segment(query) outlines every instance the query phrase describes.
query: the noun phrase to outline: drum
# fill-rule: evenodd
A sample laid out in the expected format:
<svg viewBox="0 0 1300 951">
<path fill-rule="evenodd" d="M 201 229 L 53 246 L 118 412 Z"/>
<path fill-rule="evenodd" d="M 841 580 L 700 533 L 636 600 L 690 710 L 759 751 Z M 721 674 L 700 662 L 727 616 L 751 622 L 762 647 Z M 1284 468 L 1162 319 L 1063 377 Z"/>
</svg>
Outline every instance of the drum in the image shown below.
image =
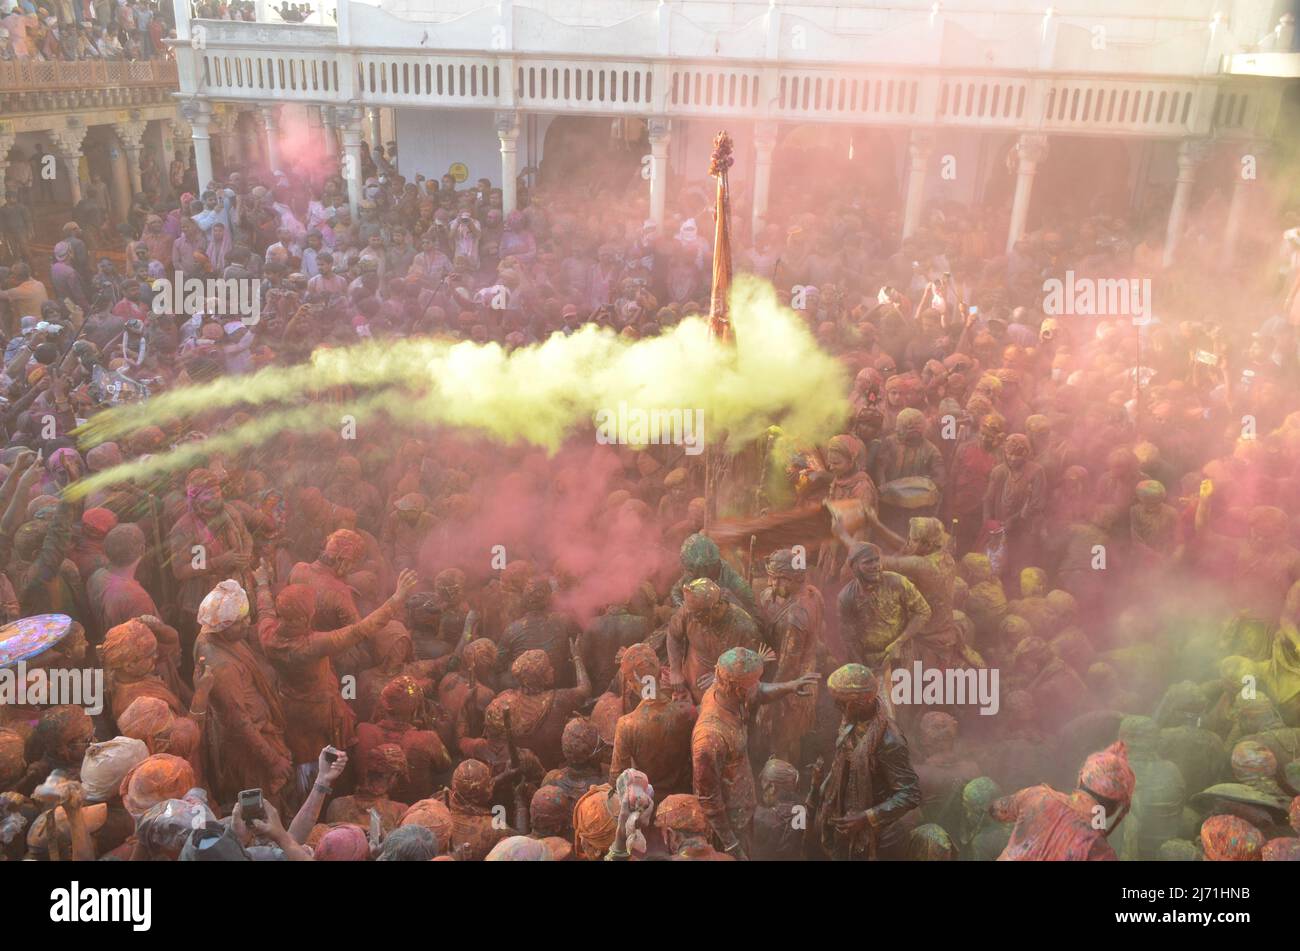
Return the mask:
<svg viewBox="0 0 1300 951">
<path fill-rule="evenodd" d="M 938 504 L 940 492 L 937 486 L 930 478 L 922 476 L 909 476 L 890 481 L 880 487 L 880 504 L 900 509 L 911 510 L 930 508 Z"/>
<path fill-rule="evenodd" d="M 6 668 L 39 655 L 62 641 L 72 629 L 73 622 L 69 616 L 60 614 L 46 614 L 23 618 L 0 627 L 0 669 Z"/>
</svg>

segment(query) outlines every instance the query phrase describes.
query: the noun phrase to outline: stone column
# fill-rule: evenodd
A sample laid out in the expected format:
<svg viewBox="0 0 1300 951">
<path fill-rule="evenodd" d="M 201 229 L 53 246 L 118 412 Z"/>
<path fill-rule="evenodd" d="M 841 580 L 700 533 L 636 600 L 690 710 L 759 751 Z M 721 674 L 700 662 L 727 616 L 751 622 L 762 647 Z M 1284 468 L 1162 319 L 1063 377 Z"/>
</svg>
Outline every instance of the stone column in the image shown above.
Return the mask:
<svg viewBox="0 0 1300 951">
<path fill-rule="evenodd" d="M 115 225 L 127 221 L 131 205 L 132 187 L 129 163 L 125 150 L 120 143 L 110 141 L 108 150 L 109 164 L 107 179 L 110 200 L 109 217 Z"/>
<path fill-rule="evenodd" d="M 259 108 L 265 131 L 266 137 L 268 164 L 272 172 L 281 171 L 278 137 L 278 127 L 276 115 L 276 106 L 268 104 L 262 104 Z"/>
<path fill-rule="evenodd" d="M 194 162 L 199 194 L 203 192 L 214 179 L 211 149 L 210 128 L 211 116 L 211 107 L 205 100 L 189 99 L 182 102 L 182 113 L 191 127 L 191 138 L 194 149 Z"/>
<path fill-rule="evenodd" d="M 1250 206 L 1253 187 L 1257 177 L 1259 163 L 1264 157 L 1267 144 L 1262 142 L 1246 144 L 1240 151 L 1235 169 L 1231 199 L 1225 229 L 1222 257 L 1224 265 L 1231 265 L 1235 258 L 1243 223 Z"/>
<path fill-rule="evenodd" d="M 114 123 L 114 129 L 126 158 L 130 187 L 133 195 L 142 192 L 140 162 L 144 134 L 147 127 L 147 121 L 134 118 L 130 121 Z"/>
<path fill-rule="evenodd" d="M 773 152 L 777 140 L 778 128 L 775 122 L 760 121 L 754 125 L 755 161 L 751 229 L 753 237 L 757 237 L 765 225 L 769 201 Z"/>
<path fill-rule="evenodd" d="M 327 155 L 332 158 L 337 157 L 339 150 L 335 127 L 334 106 L 320 106 L 319 110 L 325 150 Z"/>
<path fill-rule="evenodd" d="M 651 117 L 647 123 L 649 143 L 651 148 L 650 175 L 650 217 L 661 231 L 663 227 L 666 213 L 668 151 L 671 138 L 671 121 L 663 117 Z"/>
<path fill-rule="evenodd" d="M 364 121 L 364 108 L 358 105 L 347 108 L 337 108 L 335 116 L 342 133 L 344 153 L 342 165 L 342 173 L 347 185 L 350 210 L 354 221 L 359 219 L 359 208 L 362 186 L 362 128 Z"/>
<path fill-rule="evenodd" d="M 500 144 L 502 175 L 502 212 L 505 216 L 517 208 L 517 180 L 518 172 L 517 147 L 520 130 L 519 116 L 516 112 L 495 112 L 495 124 Z"/>
<path fill-rule="evenodd" d="M 4 203 L 7 167 L 9 154 L 16 141 L 16 135 L 12 133 L 0 133 L 0 204 Z"/>
<path fill-rule="evenodd" d="M 374 149 L 383 145 L 381 127 L 381 115 L 378 107 L 371 107 L 367 109 L 370 140 L 370 147 L 373 155 Z"/>
<path fill-rule="evenodd" d="M 54 151 L 61 163 L 69 184 L 70 201 L 74 205 L 80 202 L 82 196 L 79 165 L 82 158 L 81 148 L 87 131 L 84 121 L 76 117 L 72 117 L 67 120 L 66 128 L 52 130 L 51 137 L 54 144 Z"/>
<path fill-rule="evenodd" d="M 1015 147 L 1017 177 L 1006 249 L 1009 253 L 1025 231 L 1031 199 L 1033 182 L 1039 164 L 1046 158 L 1048 151 L 1048 138 L 1041 134 L 1026 133 L 1020 135 Z"/>
<path fill-rule="evenodd" d="M 1168 268 L 1174 261 L 1185 226 L 1186 216 L 1196 175 L 1196 170 L 1209 153 L 1209 142 L 1203 139 L 1188 139 L 1180 143 L 1177 159 L 1178 172 L 1166 230 L 1163 265 Z"/>
<path fill-rule="evenodd" d="M 902 235 L 904 239 L 910 237 L 920 225 L 924 202 L 928 162 L 933 149 L 934 141 L 934 134 L 927 130 L 913 130 L 908 144 L 909 162 L 909 174 L 907 186 Z"/>
</svg>

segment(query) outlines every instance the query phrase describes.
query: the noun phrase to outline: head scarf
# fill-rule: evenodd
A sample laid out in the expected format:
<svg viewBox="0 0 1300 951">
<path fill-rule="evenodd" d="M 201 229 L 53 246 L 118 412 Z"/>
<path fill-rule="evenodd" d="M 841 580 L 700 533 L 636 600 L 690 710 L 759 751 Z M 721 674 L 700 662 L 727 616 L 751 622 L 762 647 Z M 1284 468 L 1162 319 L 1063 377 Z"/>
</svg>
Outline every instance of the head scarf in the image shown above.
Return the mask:
<svg viewBox="0 0 1300 951">
<path fill-rule="evenodd" d="M 863 470 L 866 465 L 866 449 L 863 443 L 857 437 L 850 434 L 841 434 L 832 438 L 827 445 L 827 454 L 834 452 L 844 455 L 850 460 L 852 472 L 856 473 Z"/>
<path fill-rule="evenodd" d="M 156 637 L 151 629 L 141 621 L 133 619 L 110 629 L 107 633 L 105 639 L 100 648 L 101 659 L 106 669 L 117 670 L 133 666 L 155 655 L 158 647 Z"/>
<path fill-rule="evenodd" d="M 685 539 L 680 552 L 680 558 L 683 569 L 694 577 L 698 577 L 717 568 L 721 562 L 721 554 L 715 542 L 706 535 L 695 533 Z"/>
<path fill-rule="evenodd" d="M 176 718 L 165 700 L 150 696 L 141 696 L 132 701 L 117 718 L 118 727 L 123 735 L 145 742 L 151 752 L 160 752 L 155 747 L 159 738 L 164 736 L 173 728 Z"/>
<path fill-rule="evenodd" d="M 313 852 L 313 860 L 318 861 L 366 861 L 371 851 L 366 831 L 359 826 L 350 824 L 341 824 L 329 829 L 321 839 Z"/>
<path fill-rule="evenodd" d="M 236 581 L 228 579 L 217 585 L 202 601 L 198 610 L 197 619 L 201 627 L 201 633 L 216 633 L 226 630 L 248 616 L 250 611 L 249 599 L 243 587 Z"/>
<path fill-rule="evenodd" d="M 395 719 L 408 723 L 418 709 L 422 695 L 417 681 L 412 676 L 402 675 L 391 679 L 381 690 L 377 715 L 378 719 L 384 720 Z"/>
<path fill-rule="evenodd" d="M 658 829 L 676 831 L 679 835 L 696 834 L 708 834 L 711 828 L 696 796 L 688 794 L 675 794 L 665 797 L 655 810 L 654 823 Z"/>
<path fill-rule="evenodd" d="M 554 678 L 554 671 L 549 657 L 544 650 L 534 649 L 523 652 L 511 665 L 511 674 L 526 692 L 542 691 L 551 686 Z"/>
<path fill-rule="evenodd" d="M 364 539 L 357 533 L 348 529 L 339 529 L 331 534 L 326 541 L 324 552 L 328 559 L 336 562 L 340 560 L 351 563 L 356 563 L 364 556 L 366 548 Z"/>
<path fill-rule="evenodd" d="M 125 808 L 134 817 L 138 819 L 154 805 L 164 800 L 182 798 L 196 783 L 193 769 L 186 760 L 174 755 L 163 753 L 152 755 L 135 766 L 124 776 L 119 788 Z"/>
<path fill-rule="evenodd" d="M 833 698 L 837 700 L 844 700 L 861 697 L 868 698 L 876 696 L 878 692 L 878 684 L 870 669 L 861 664 L 851 663 L 842 666 L 832 673 L 827 681 L 827 686 Z"/>
<path fill-rule="evenodd" d="M 541 840 L 522 835 L 515 835 L 498 842 L 485 857 L 485 861 L 554 861 L 551 850 Z"/>
<path fill-rule="evenodd" d="M 722 592 L 717 583 L 707 578 L 696 578 L 683 587 L 683 601 L 688 612 L 695 614 L 706 612 L 715 607 L 722 598 Z"/>
<path fill-rule="evenodd" d="M 1217 815 L 1209 818 L 1202 824 L 1200 833 L 1206 861 L 1251 861 L 1260 859 L 1264 843 L 1264 837 L 1258 829 L 1243 819 L 1230 815 Z"/>
<path fill-rule="evenodd" d="M 541 786 L 534 794 L 531 801 L 529 813 L 533 831 L 537 834 L 567 836 L 571 822 L 572 802 L 560 787 L 553 785 Z"/>
<path fill-rule="evenodd" d="M 1136 785 L 1135 775 L 1128 762 L 1127 747 L 1123 741 L 1117 741 L 1105 749 L 1088 756 L 1080 771 L 1078 781 L 1080 786 L 1093 793 L 1119 803 L 1129 803 Z"/>
<path fill-rule="evenodd" d="M 797 785 L 799 774 L 797 769 L 790 763 L 772 756 L 767 761 L 760 773 L 759 778 L 760 785 L 785 785 L 791 788 Z"/>
<path fill-rule="evenodd" d="M 484 806 L 491 802 L 493 783 L 490 769 L 484 762 L 474 759 L 464 761 L 457 766 L 453 774 L 451 784 L 453 803 L 458 801 L 467 805 Z"/>
<path fill-rule="evenodd" d="M 462 653 L 462 659 L 465 665 L 472 670 L 481 671 L 494 669 L 498 656 L 498 650 L 496 644 L 488 638 L 478 638 L 467 645 Z"/>
<path fill-rule="evenodd" d="M 764 664 L 761 657 L 754 651 L 741 647 L 727 649 L 718 659 L 715 670 L 715 675 L 719 683 L 741 687 L 757 685 L 761 678 Z"/>
<path fill-rule="evenodd" d="M 87 749 L 82 765 L 80 777 L 88 801 L 103 802 L 119 795 L 122 780 L 128 772 L 150 755 L 145 743 L 139 740 L 125 736 L 119 736 L 107 741 L 91 744 Z"/>
<path fill-rule="evenodd" d="M 96 507 L 85 510 L 82 517 L 83 536 L 94 541 L 102 540 L 118 523 L 118 517 L 111 510 Z"/>
<path fill-rule="evenodd" d="M 562 734 L 561 745 L 562 753 L 567 763 L 578 764 L 585 763 L 595 755 L 600 743 L 600 738 L 595 726 L 587 718 L 575 717 L 566 724 Z"/>
<path fill-rule="evenodd" d="M 795 554 L 793 549 L 780 549 L 769 555 L 766 564 L 767 574 L 796 581 L 803 579 L 806 573 L 806 567 L 795 567 Z"/>
<path fill-rule="evenodd" d="M 391 743 L 385 743 L 369 749 L 364 758 L 364 768 L 366 773 L 378 773 L 388 776 L 395 776 L 403 779 L 408 775 L 409 769 L 407 757 L 401 746 Z"/>
<path fill-rule="evenodd" d="M 407 810 L 400 821 L 399 826 L 419 825 L 431 831 L 436 839 L 440 853 L 445 853 L 449 850 L 453 831 L 453 822 L 450 810 L 441 799 L 431 798 L 418 801 Z"/>
</svg>

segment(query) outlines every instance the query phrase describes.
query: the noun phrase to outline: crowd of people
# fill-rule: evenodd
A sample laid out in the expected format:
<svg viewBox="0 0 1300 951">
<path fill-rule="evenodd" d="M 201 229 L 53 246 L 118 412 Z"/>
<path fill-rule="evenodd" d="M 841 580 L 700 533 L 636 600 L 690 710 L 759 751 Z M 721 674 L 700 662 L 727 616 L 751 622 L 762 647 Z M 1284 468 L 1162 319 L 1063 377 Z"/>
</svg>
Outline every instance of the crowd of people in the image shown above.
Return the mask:
<svg viewBox="0 0 1300 951">
<path fill-rule="evenodd" d="M 29 0 L 15 0 L 0 16 L 0 61 L 67 61 L 90 60 L 117 61 L 169 58 L 173 55 L 163 40 L 175 37 L 174 15 L 169 4 L 151 0 L 61 0 L 42 7 Z"/>
<path fill-rule="evenodd" d="M 713 222 L 707 189 L 681 190 L 658 228 L 639 179 L 593 192 L 581 175 L 519 191 L 519 208 L 506 214 L 493 182 L 405 176 L 394 145 L 366 155 L 358 216 L 336 167 L 231 168 L 196 192 L 138 197 L 120 265 L 70 222 L 45 260 L 16 260 L 0 278 L 6 344 L 0 463 L 0 608 L 6 621 L 65 615 L 68 633 L 25 666 L 103 670 L 104 707 L 0 703 L 0 845 L 4 859 L 239 860 L 1295 860 L 1300 857 L 1300 618 L 1298 346 L 1289 308 L 1298 264 L 1292 245 L 1254 304 L 1134 317 L 1044 312 L 1049 279 L 1139 279 L 1158 254 L 1139 223 L 1092 215 L 1051 215 L 1003 255 L 1006 210 L 935 203 L 905 241 L 896 203 L 855 198 L 843 181 L 780 184 L 766 228 L 736 235 L 736 269 L 769 280 L 852 381 L 841 434 L 754 465 L 731 466 L 709 512 L 706 459 L 669 445 L 606 446 L 577 431 L 555 454 L 465 431 L 367 423 L 352 432 L 282 432 L 233 452 L 226 441 L 188 468 L 76 488 L 79 481 L 218 439 L 253 419 L 254 405 L 163 417 L 112 442 L 87 443 L 81 423 L 151 394 L 292 365 L 360 341 L 434 337 L 518 350 L 594 323 L 630 340 L 649 339 L 709 310 Z M 251 324 L 208 303 L 185 314 L 152 303 L 173 274 L 254 282 L 262 316 Z M 896 677 L 928 670 L 993 685 L 984 708 L 943 691 L 919 701 Z M 777 544 L 772 526 L 815 523 L 832 512 L 830 530 Z M 739 544 L 722 528 L 750 518 Z"/>
</svg>

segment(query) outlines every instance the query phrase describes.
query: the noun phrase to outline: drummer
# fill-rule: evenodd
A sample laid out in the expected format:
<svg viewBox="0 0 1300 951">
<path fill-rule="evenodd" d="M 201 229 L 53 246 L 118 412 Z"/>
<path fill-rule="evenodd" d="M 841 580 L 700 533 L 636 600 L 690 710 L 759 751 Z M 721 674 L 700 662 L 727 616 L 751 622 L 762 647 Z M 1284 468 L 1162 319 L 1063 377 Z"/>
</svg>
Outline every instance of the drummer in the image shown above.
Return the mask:
<svg viewBox="0 0 1300 951">
<path fill-rule="evenodd" d="M 897 534 L 906 534 L 910 518 L 936 515 L 938 495 L 944 488 L 946 473 L 941 451 L 926 437 L 926 418 L 920 410 L 908 407 L 899 411 L 896 420 L 896 430 L 882 439 L 874 461 L 873 479 L 882 492 L 880 516 L 883 523 Z M 887 485 L 897 479 L 920 477 L 931 480 L 935 488 L 935 503 L 919 508 L 906 508 L 888 505 Z"/>
</svg>

